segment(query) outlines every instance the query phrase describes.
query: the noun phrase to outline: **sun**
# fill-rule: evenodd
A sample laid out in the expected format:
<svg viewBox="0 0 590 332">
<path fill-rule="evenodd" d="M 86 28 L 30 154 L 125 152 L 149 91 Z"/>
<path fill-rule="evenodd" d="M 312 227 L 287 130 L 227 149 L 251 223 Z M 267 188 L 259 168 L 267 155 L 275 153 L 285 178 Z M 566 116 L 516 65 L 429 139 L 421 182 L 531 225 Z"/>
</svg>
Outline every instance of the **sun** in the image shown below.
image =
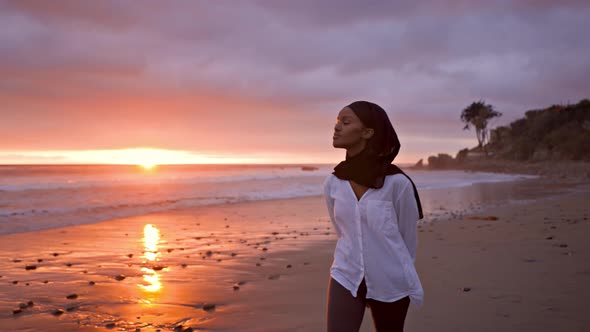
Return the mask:
<svg viewBox="0 0 590 332">
<path fill-rule="evenodd" d="M 150 170 L 154 169 L 157 165 L 153 163 L 141 163 L 137 165 L 139 166 L 146 170 Z"/>
</svg>

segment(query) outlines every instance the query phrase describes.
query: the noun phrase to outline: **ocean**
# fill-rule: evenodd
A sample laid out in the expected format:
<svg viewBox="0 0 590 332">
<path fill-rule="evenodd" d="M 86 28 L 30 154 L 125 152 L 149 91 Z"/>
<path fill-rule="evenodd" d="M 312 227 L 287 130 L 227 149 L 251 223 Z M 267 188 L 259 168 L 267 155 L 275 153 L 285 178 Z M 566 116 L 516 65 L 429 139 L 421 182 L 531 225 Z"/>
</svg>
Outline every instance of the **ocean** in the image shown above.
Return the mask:
<svg viewBox="0 0 590 332">
<path fill-rule="evenodd" d="M 196 206 L 291 198 L 322 195 L 322 185 L 326 176 L 331 173 L 334 165 L 160 165 L 150 169 L 134 165 L 0 165 L 0 235 L 91 223 L 118 218 L 192 207 Z M 428 196 L 428 191 L 471 186 L 478 183 L 508 182 L 531 178 L 524 175 L 455 171 L 435 171 L 407 170 L 407 174 L 413 179 L 421 195 Z M 427 202 L 425 213 L 433 212 L 431 208 Z"/>
</svg>

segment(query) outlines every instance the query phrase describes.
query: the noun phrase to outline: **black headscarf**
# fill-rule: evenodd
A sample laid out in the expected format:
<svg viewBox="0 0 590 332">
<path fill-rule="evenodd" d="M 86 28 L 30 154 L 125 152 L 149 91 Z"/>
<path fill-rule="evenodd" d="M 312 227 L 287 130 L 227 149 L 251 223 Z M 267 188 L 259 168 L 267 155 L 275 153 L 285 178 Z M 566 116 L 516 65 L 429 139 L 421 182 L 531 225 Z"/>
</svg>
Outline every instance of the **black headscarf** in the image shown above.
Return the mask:
<svg viewBox="0 0 590 332">
<path fill-rule="evenodd" d="M 333 174 L 340 179 L 353 181 L 364 186 L 377 189 L 383 187 L 385 176 L 396 174 L 402 174 L 408 178 L 412 184 L 419 213 L 419 219 L 423 218 L 422 208 L 417 189 L 411 178 L 407 175 L 398 167 L 392 163 L 399 152 L 401 145 L 397 135 L 386 113 L 379 105 L 365 101 L 356 101 L 347 106 L 352 110 L 361 121 L 365 127 L 373 129 L 374 133 L 372 137 L 368 140 L 365 148 L 358 154 L 354 156 L 346 155 L 346 159 L 338 164 L 334 169 Z"/>
</svg>

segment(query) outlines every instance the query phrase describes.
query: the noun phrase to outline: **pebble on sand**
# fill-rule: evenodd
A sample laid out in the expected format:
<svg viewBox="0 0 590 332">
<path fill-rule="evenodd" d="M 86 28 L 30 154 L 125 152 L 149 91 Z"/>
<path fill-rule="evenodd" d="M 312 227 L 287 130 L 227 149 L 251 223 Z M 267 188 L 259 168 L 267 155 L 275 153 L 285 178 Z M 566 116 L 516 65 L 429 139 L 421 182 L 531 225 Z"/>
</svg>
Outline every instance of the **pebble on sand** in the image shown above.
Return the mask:
<svg viewBox="0 0 590 332">
<path fill-rule="evenodd" d="M 64 310 L 60 309 L 58 309 L 54 311 L 53 310 L 52 315 L 57 316 L 59 316 L 63 314 L 64 312 Z"/>
<path fill-rule="evenodd" d="M 116 276 L 115 275 L 115 279 L 118 281 L 121 281 L 125 279 L 126 277 L 127 276 L 121 274 Z"/>
<path fill-rule="evenodd" d="M 71 294 L 65 297 L 68 299 L 77 299 L 78 297 L 78 295 L 76 294 Z"/>
<path fill-rule="evenodd" d="M 499 218 L 495 216 L 473 216 L 469 218 L 471 219 L 478 220 L 498 220 Z"/>
<path fill-rule="evenodd" d="M 215 310 L 216 305 L 214 304 L 207 303 L 203 305 L 203 310 L 207 311 L 211 311 Z"/>
<path fill-rule="evenodd" d="M 36 265 L 28 265 L 24 267 L 26 268 L 24 269 L 29 270 L 35 270 L 37 268 Z"/>
</svg>

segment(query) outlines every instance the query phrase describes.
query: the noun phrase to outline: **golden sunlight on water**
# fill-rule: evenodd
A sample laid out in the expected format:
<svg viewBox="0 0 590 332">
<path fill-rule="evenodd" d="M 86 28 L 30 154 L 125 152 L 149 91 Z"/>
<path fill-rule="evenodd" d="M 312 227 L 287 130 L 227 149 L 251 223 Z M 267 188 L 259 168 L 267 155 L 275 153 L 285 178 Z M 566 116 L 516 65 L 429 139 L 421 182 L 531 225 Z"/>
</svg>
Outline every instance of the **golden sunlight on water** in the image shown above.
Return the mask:
<svg viewBox="0 0 590 332">
<path fill-rule="evenodd" d="M 154 170 L 157 165 L 153 163 L 143 163 L 139 165 L 143 169 L 147 171 Z"/>
<path fill-rule="evenodd" d="M 158 244 L 160 240 L 160 232 L 153 224 L 147 224 L 144 228 L 144 235 L 143 239 L 144 245 L 144 258 L 149 262 L 153 262 L 157 261 L 160 254 L 158 251 Z M 160 276 L 154 269 L 147 267 L 142 267 L 141 270 L 144 274 L 143 279 L 147 284 L 139 285 L 138 286 L 147 292 L 154 293 L 162 289 L 162 285 L 160 281 Z"/>
</svg>

